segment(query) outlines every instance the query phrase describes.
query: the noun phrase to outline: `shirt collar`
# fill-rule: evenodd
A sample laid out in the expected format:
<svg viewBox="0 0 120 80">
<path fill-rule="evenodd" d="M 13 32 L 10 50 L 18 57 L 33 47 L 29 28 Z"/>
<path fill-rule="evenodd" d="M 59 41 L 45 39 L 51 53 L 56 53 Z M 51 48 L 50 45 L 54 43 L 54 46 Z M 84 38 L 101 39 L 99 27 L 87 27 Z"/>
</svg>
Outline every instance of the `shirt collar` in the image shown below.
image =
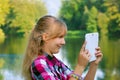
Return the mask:
<svg viewBox="0 0 120 80">
<path fill-rule="evenodd" d="M 49 55 L 49 54 L 45 52 L 44 55 L 50 60 L 54 59 L 56 57 Z"/>
</svg>

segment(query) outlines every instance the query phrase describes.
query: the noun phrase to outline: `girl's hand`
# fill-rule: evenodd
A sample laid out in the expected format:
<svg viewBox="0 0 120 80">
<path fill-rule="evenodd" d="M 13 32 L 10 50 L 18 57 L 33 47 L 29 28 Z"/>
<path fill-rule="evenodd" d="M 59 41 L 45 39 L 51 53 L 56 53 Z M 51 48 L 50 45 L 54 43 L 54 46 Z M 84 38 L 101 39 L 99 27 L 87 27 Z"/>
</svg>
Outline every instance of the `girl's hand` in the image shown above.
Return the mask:
<svg viewBox="0 0 120 80">
<path fill-rule="evenodd" d="M 88 63 L 90 59 L 90 53 L 88 53 L 88 50 L 85 50 L 86 43 L 85 42 L 82 46 L 82 47 L 78 56 L 78 62 L 75 68 L 74 73 L 81 75 L 82 75 L 82 74 Z"/>
<path fill-rule="evenodd" d="M 89 54 L 88 50 L 85 50 L 86 42 L 83 43 L 85 44 L 83 44 L 78 57 L 78 65 L 84 68 L 85 68 L 88 63 L 90 59 L 90 52 Z"/>
<path fill-rule="evenodd" d="M 94 61 L 92 62 L 98 65 L 99 63 L 102 59 L 103 55 L 100 49 L 100 47 L 99 47 L 95 49 L 97 50 L 96 51 L 95 55 L 97 59 Z"/>
</svg>

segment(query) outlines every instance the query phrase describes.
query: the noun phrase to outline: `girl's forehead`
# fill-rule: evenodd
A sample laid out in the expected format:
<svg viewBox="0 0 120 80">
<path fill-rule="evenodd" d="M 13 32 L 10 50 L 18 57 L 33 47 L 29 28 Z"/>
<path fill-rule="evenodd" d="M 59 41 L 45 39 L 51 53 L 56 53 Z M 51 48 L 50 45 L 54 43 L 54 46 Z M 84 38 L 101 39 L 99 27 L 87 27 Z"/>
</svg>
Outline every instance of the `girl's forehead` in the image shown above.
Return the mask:
<svg viewBox="0 0 120 80">
<path fill-rule="evenodd" d="M 56 31 L 56 29 L 59 33 L 59 31 L 63 31 L 67 29 L 66 27 L 67 26 L 61 23 L 52 23 L 49 27 L 50 30 L 52 31 Z"/>
<path fill-rule="evenodd" d="M 54 25 L 50 27 L 48 31 L 49 37 L 54 37 L 61 36 L 65 36 L 67 32 L 67 30 L 66 26 L 62 25 Z"/>
</svg>

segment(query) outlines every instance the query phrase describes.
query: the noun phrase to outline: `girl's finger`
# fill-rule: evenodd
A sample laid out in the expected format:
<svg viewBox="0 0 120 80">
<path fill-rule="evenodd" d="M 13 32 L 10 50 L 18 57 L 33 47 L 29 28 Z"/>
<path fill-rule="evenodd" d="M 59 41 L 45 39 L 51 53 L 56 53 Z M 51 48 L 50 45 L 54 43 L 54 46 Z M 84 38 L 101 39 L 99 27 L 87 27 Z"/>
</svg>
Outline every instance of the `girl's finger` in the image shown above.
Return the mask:
<svg viewBox="0 0 120 80">
<path fill-rule="evenodd" d="M 104 55 L 100 52 L 101 53 L 97 53 L 94 55 L 98 56 L 102 56 Z"/>
<path fill-rule="evenodd" d="M 98 47 L 94 49 L 98 50 L 96 51 L 100 50 L 100 47 Z"/>
<path fill-rule="evenodd" d="M 100 50 L 95 53 L 95 54 L 100 53 L 102 53 Z"/>
<path fill-rule="evenodd" d="M 82 46 L 81 51 L 85 51 L 86 42 L 84 42 Z"/>
</svg>

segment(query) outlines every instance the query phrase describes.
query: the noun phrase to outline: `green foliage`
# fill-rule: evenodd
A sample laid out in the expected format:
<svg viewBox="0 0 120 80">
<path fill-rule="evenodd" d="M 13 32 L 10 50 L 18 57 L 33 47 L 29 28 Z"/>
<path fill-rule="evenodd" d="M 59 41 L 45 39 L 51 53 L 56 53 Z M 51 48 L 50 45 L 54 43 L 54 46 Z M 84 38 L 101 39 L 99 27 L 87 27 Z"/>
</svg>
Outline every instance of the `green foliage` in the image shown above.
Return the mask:
<svg viewBox="0 0 120 80">
<path fill-rule="evenodd" d="M 12 0 L 11 3 L 12 7 L 11 8 L 11 12 L 8 16 L 8 20 L 9 22 L 7 23 L 10 23 L 10 27 L 13 28 L 18 28 L 17 33 L 28 33 L 32 28 L 35 24 L 35 23 L 38 19 L 40 17 L 46 13 L 47 12 L 45 7 L 43 3 L 41 1 L 31 0 L 33 1 L 25 0 Z"/>
<path fill-rule="evenodd" d="M 83 17 L 86 17 L 82 15 L 84 15 L 84 9 L 85 11 L 84 6 L 86 1 L 82 0 L 68 0 L 64 1 L 64 0 L 63 1 L 62 7 L 60 13 L 60 17 L 65 21 L 68 26 L 68 29 L 71 30 L 76 30 L 83 29 L 85 25 L 84 21 L 87 19 Z"/>
<path fill-rule="evenodd" d="M 4 42 L 5 38 L 5 35 L 2 29 L 0 27 L 0 44 Z"/>
<path fill-rule="evenodd" d="M 105 15 L 107 14 L 101 13 L 99 13 L 98 16 L 98 27 L 99 27 L 101 31 L 101 35 L 102 33 L 103 35 L 108 33 L 108 28 L 107 30 L 108 26 L 109 18 Z"/>
<path fill-rule="evenodd" d="M 99 12 L 98 8 L 99 9 L 102 11 L 105 11 L 103 10 L 102 10 L 101 5 L 102 7 L 104 6 L 98 3 L 103 3 L 102 1 L 98 0 L 88 0 L 90 1 L 84 0 L 69 0 L 67 1 L 63 1 L 63 7 L 61 9 L 60 13 L 60 17 L 67 23 L 69 31 L 70 30 L 85 30 L 83 31 L 87 30 L 89 32 L 94 32 L 99 30 L 97 30 L 98 28 L 97 20 L 99 18 L 97 17 Z M 96 5 L 97 4 L 99 5 Z"/>
<path fill-rule="evenodd" d="M 70 30 L 85 30 L 83 31 L 87 30 L 89 32 L 101 31 L 102 34 L 112 34 L 114 36 L 119 36 L 120 32 L 120 1 L 118 0 L 108 0 L 110 1 L 106 0 L 69 0 L 65 1 L 63 0 L 63 5 L 60 12 L 60 17 L 67 23 L 69 31 Z"/>
<path fill-rule="evenodd" d="M 101 13 L 99 13 L 98 18 L 98 25 L 100 29 L 104 29 L 105 27 L 105 30 L 108 26 L 109 18 L 105 15 L 107 14 Z"/>
<path fill-rule="evenodd" d="M 90 10 L 88 14 L 88 21 L 86 23 L 87 27 L 87 31 L 90 32 L 96 32 L 97 30 L 97 19 L 96 21 L 98 13 L 98 12 L 96 8 L 96 7 L 93 6 Z"/>
<path fill-rule="evenodd" d="M 5 24 L 5 19 L 7 15 L 9 12 L 9 6 L 10 8 L 9 0 L 0 0 L 0 26 Z"/>
<path fill-rule="evenodd" d="M 119 36 L 120 32 L 120 8 L 119 4 L 115 1 L 114 0 L 110 3 L 111 2 L 107 2 L 104 4 L 107 8 L 106 14 L 109 18 L 108 29 L 110 34 L 114 35 Z"/>
<path fill-rule="evenodd" d="M 5 31 L 6 36 L 11 36 L 9 35 L 13 36 L 17 35 L 18 37 L 18 35 L 23 36 L 25 34 L 29 33 L 32 28 L 35 24 L 38 19 L 46 13 L 47 13 L 47 10 L 44 4 L 43 3 L 43 2 L 36 0 L 0 0 L 0 27 L 3 31 L 4 33 Z"/>
</svg>

